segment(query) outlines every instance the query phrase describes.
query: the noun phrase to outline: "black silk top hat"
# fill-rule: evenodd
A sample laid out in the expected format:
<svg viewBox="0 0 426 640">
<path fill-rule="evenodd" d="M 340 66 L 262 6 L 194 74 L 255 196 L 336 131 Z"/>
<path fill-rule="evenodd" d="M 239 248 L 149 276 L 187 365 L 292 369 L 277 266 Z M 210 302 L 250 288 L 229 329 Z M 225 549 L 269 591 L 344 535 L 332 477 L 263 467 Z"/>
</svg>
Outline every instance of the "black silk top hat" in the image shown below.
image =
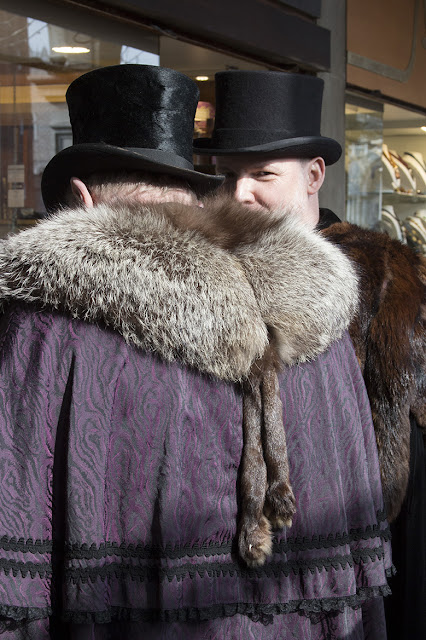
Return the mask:
<svg viewBox="0 0 426 640">
<path fill-rule="evenodd" d="M 324 84 L 321 79 L 311 76 L 274 71 L 235 71 L 220 72 L 216 73 L 216 117 L 212 138 L 199 138 L 194 141 L 195 152 L 199 154 L 220 155 L 254 154 L 270 154 L 282 157 L 295 157 L 306 158 L 321 156 L 328 165 L 335 163 L 342 153 L 341 145 L 333 139 L 321 136 L 320 128 L 323 88 Z"/>
<path fill-rule="evenodd" d="M 198 87 L 188 76 L 171 69 L 146 65 L 129 64 L 100 68 L 84 74 L 71 83 L 66 94 L 73 135 L 73 145 L 59 152 L 47 165 L 42 176 L 42 195 L 46 208 L 49 212 L 64 203 L 64 196 L 72 176 L 83 178 L 94 173 L 119 172 L 123 171 L 163 173 L 186 180 L 196 193 L 201 195 L 219 186 L 222 178 L 194 171 L 192 156 L 193 123 L 199 96 Z"/>
</svg>

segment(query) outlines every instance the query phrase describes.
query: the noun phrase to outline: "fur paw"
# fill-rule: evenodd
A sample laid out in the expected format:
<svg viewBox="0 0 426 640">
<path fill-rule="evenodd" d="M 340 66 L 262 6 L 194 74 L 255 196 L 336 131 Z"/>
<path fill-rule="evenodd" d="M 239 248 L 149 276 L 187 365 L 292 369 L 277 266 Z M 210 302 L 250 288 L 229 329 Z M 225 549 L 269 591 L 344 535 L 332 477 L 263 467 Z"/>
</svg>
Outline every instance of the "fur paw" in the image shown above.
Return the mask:
<svg viewBox="0 0 426 640">
<path fill-rule="evenodd" d="M 271 555 L 272 551 L 272 539 L 270 523 L 266 517 L 262 516 L 259 522 L 253 527 L 249 528 L 245 526 L 242 527 L 239 538 L 239 547 L 240 555 L 249 567 L 255 567 L 263 565 L 267 556 Z"/>
<path fill-rule="evenodd" d="M 273 529 L 281 529 L 284 527 L 291 527 L 293 518 L 296 511 L 294 494 L 290 486 L 286 483 L 282 482 L 268 488 L 265 499 L 264 512 L 270 522 Z"/>
</svg>

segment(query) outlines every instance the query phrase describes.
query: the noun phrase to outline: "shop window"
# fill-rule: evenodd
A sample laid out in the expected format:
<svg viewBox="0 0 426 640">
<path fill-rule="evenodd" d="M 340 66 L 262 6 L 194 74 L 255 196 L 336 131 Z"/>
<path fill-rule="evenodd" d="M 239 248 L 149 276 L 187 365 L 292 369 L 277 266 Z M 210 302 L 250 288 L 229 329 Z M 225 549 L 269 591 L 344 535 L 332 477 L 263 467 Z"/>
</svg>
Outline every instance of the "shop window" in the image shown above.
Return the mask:
<svg viewBox="0 0 426 640">
<path fill-rule="evenodd" d="M 210 135 L 214 119 L 214 75 L 216 71 L 232 68 L 257 69 L 265 68 L 255 63 L 181 41 L 138 25 L 126 26 L 110 17 L 83 20 L 68 8 L 56 6 L 53 14 L 49 5 L 40 0 L 33 3 L 12 2 L 2 2 L 0 20 L 0 237 L 31 224 L 45 215 L 40 189 L 41 176 L 44 168 L 54 154 L 73 143 L 65 98 L 66 87 L 78 76 L 94 68 L 116 64 L 159 64 L 179 70 L 194 79 L 200 88 L 200 103 L 197 112 L 194 136 Z M 194 165 L 202 170 L 215 173 L 214 158 L 195 157 Z M 45 15 L 54 15 L 55 25 L 44 21 Z M 11 176 L 18 176 L 19 180 L 11 180 Z M 84 30 L 78 30 L 84 23 Z"/>
<path fill-rule="evenodd" d="M 1 173 L 0 216 L 0 234 L 4 235 L 32 223 L 45 215 L 40 189 L 41 174 L 48 161 L 59 151 L 72 144 L 72 137 L 65 97 L 66 88 L 79 75 L 96 67 L 133 61 L 159 64 L 159 38 L 149 33 L 141 33 L 139 50 L 126 44 L 97 38 L 93 33 L 79 32 L 57 24 L 49 24 L 33 16 L 19 15 L 3 9 L 0 13 L 0 134 L 1 146 L 0 169 Z M 20 177 L 12 181 L 10 176 Z"/>
<path fill-rule="evenodd" d="M 426 254 L 426 119 L 422 113 L 392 105 L 367 100 L 359 96 L 348 95 L 346 105 L 346 135 L 347 219 L 351 222 L 388 233 L 392 237 L 408 244 L 417 251 Z"/>
<path fill-rule="evenodd" d="M 55 132 L 55 153 L 58 153 L 64 149 L 72 145 L 72 131 L 71 127 L 66 127 L 59 130 Z"/>
<path fill-rule="evenodd" d="M 396 237 L 399 237 L 417 251 L 426 255 L 426 130 L 426 118 L 423 114 L 385 103 L 384 110 L 384 140 L 382 157 L 383 177 L 382 201 L 381 206 L 381 224 L 393 225 Z"/>
<path fill-rule="evenodd" d="M 364 100 L 353 98 L 351 102 L 347 102 L 345 110 L 346 125 L 346 138 L 345 161 L 347 192 L 346 219 L 350 222 L 369 228 L 374 228 L 379 219 L 381 192 L 381 158 L 383 139 L 383 110 L 381 105 L 374 103 L 370 104 Z"/>
</svg>

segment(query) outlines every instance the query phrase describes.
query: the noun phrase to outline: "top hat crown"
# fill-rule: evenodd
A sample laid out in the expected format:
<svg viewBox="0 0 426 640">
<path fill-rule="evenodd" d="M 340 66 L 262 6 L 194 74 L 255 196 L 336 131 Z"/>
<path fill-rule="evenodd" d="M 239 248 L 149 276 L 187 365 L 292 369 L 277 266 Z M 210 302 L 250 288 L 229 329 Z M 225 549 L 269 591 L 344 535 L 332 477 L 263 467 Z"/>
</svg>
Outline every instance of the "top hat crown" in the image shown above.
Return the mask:
<svg viewBox="0 0 426 640">
<path fill-rule="evenodd" d="M 307 157 L 322 156 L 327 164 L 332 164 L 338 160 L 342 151 L 340 144 L 335 140 L 321 136 L 320 126 L 323 88 L 324 84 L 321 79 L 311 76 L 273 71 L 231 71 L 217 72 L 216 77 L 216 118 L 212 138 L 199 138 L 194 141 L 195 152 L 200 154 L 223 155 L 279 152 L 279 156 L 296 157 Z"/>
<path fill-rule="evenodd" d="M 70 178 L 74 175 L 84 178 L 92 173 L 122 171 L 146 171 L 166 174 L 184 179 L 198 193 L 204 193 L 218 186 L 221 180 L 217 177 L 195 172 L 192 161 L 193 123 L 199 95 L 197 86 L 188 76 L 174 70 L 157 66 L 130 64 L 99 68 L 82 75 L 70 84 L 66 96 L 73 135 L 73 145 L 59 152 L 47 165 L 42 178 L 42 195 L 48 211 L 62 203 Z"/>
</svg>

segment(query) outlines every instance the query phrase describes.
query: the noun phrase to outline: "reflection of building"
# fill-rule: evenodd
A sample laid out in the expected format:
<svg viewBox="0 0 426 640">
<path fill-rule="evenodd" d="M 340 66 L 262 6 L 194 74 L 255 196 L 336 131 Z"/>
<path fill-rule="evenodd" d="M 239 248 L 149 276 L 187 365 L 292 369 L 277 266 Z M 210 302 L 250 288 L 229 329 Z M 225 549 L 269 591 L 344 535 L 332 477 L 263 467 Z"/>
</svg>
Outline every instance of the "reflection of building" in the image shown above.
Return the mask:
<svg viewBox="0 0 426 640">
<path fill-rule="evenodd" d="M 185 5 L 193 8 L 187 14 L 176 5 L 161 1 L 155 2 L 105 1 L 93 8 L 85 2 L 60 0 L 7 0 L 2 3 L 0 13 L 0 65 L 1 187 L 0 234 L 19 228 L 44 212 L 40 192 L 40 177 L 44 167 L 55 153 L 71 143 L 70 128 L 65 100 L 65 89 L 74 78 L 92 68 L 122 63 L 159 64 L 177 69 L 195 79 L 200 75 L 208 79 L 199 82 L 200 102 L 194 135 L 209 135 L 214 121 L 214 72 L 228 68 L 258 69 L 263 68 L 304 69 L 310 73 L 328 68 L 330 55 L 330 33 L 317 25 L 319 1 L 303 0 L 270 7 L 259 0 L 234 2 L 233 15 L 229 3 L 220 1 L 217 6 L 209 9 L 193 0 Z M 8 206 L 12 201 L 7 183 L 8 168 L 13 165 L 24 166 L 25 198 L 23 207 Z M 214 160 L 209 160 L 207 170 L 214 171 Z M 223 3 L 220 20 L 216 12 Z M 221 17 L 229 13 L 226 24 Z M 258 28 L 262 22 L 263 32 Z"/>
<path fill-rule="evenodd" d="M 44 209 L 40 193 L 40 176 L 47 163 L 55 153 L 72 143 L 71 130 L 65 100 L 65 91 L 70 82 L 80 74 L 95 67 L 124 62 L 159 64 L 158 40 L 149 33 L 139 38 L 141 47 L 145 46 L 147 50 L 137 49 L 122 43 L 99 39 L 93 33 L 87 34 L 67 28 L 63 25 L 51 24 L 37 18 L 37 11 L 32 15 L 18 15 L 14 13 L 15 3 L 10 2 L 10 10 L 2 10 L 0 18 L 0 72 L 1 76 L 0 97 L 1 108 L 0 115 L 2 151 L 1 159 L 2 191 L 0 216 L 3 233 L 43 214 Z M 10 165 L 25 165 L 25 199 L 22 207 L 10 207 L 11 198 L 6 176 Z M 67 25 L 66 14 L 62 23 Z"/>
<path fill-rule="evenodd" d="M 184 7 L 168 0 L 105 0 L 96 3 L 77 0 L 2 0 L 0 13 L 0 132 L 1 146 L 0 169 L 0 235 L 22 225 L 23 208 L 26 217 L 44 213 L 40 193 L 40 173 L 54 153 L 70 143 L 70 131 L 65 99 L 66 86 L 76 77 L 91 68 L 122 63 L 161 64 L 183 72 L 197 80 L 200 90 L 200 105 L 195 125 L 195 136 L 208 135 L 213 125 L 214 109 L 214 72 L 229 68 L 250 69 L 267 68 L 321 75 L 325 81 L 322 133 L 347 143 L 346 163 L 341 162 L 328 169 L 328 179 L 321 192 L 321 205 L 333 208 L 344 218 L 345 194 L 345 167 L 347 179 L 347 216 L 352 220 L 372 227 L 379 221 L 381 206 L 393 206 L 401 220 L 425 207 L 423 194 L 383 192 L 385 180 L 377 156 L 383 141 L 402 158 L 408 152 L 426 158 L 426 134 L 419 129 L 426 123 L 426 91 L 423 78 L 426 55 L 422 42 L 424 10 L 421 0 L 410 0 L 391 7 L 386 0 L 377 0 L 373 12 L 369 0 L 280 0 L 266 3 L 262 0 L 218 0 L 214 3 L 200 3 L 196 0 L 185 0 Z M 7 171 L 10 165 L 25 165 L 25 207 L 8 207 Z M 196 156 L 194 160 L 203 171 L 214 171 L 214 158 Z"/>
<path fill-rule="evenodd" d="M 199 101 L 196 112 L 194 122 L 194 132 L 195 136 L 200 137 L 209 137 L 213 130 L 215 111 L 213 104 L 209 102 L 203 101 Z"/>
</svg>

